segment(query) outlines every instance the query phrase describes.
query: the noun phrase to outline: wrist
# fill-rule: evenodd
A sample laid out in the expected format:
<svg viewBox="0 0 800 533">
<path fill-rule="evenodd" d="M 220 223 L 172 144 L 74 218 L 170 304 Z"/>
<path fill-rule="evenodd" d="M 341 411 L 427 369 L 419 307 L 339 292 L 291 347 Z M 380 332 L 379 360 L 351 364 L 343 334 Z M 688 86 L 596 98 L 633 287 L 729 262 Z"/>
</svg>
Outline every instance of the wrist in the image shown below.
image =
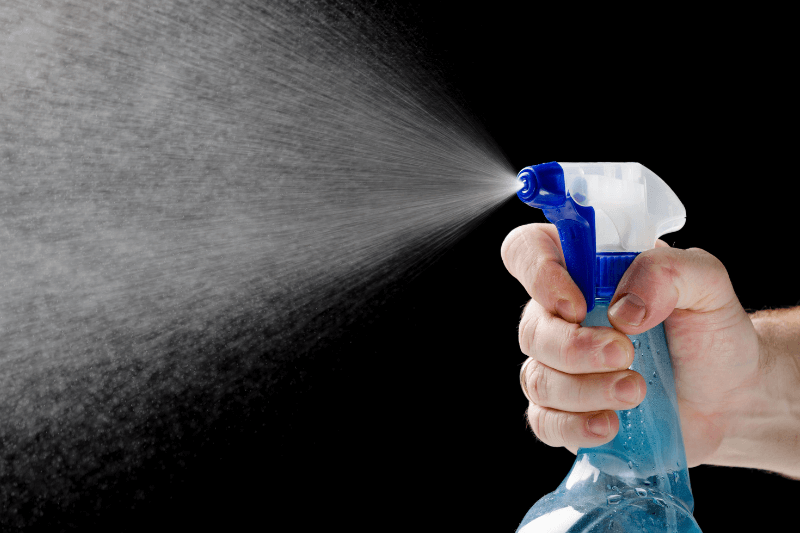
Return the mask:
<svg viewBox="0 0 800 533">
<path fill-rule="evenodd" d="M 751 386 L 744 391 L 742 400 L 727 425 L 724 438 L 711 464 L 761 469 L 800 479 L 800 308 L 762 311 L 749 315 L 758 338 L 758 371 Z"/>
</svg>

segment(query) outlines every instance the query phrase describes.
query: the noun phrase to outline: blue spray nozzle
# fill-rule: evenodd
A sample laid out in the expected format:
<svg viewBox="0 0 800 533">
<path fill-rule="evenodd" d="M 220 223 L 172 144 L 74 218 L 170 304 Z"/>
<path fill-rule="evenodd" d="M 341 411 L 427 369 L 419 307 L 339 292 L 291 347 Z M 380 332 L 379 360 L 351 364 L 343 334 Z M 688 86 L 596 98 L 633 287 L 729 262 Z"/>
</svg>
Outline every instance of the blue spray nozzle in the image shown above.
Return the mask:
<svg viewBox="0 0 800 533">
<path fill-rule="evenodd" d="M 542 210 L 546 218 L 555 225 L 558 231 L 568 272 L 583 294 L 586 301 L 587 313 L 594 308 L 595 288 L 595 214 L 593 208 L 579 205 L 570 195 L 566 189 L 563 169 L 557 162 L 551 162 L 524 168 L 519 172 L 518 177 L 524 185 L 517 195 L 525 204 Z"/>
<path fill-rule="evenodd" d="M 547 219 L 556 226 L 563 249 L 567 270 L 584 295 L 588 312 L 594 308 L 595 296 L 607 297 L 612 295 L 620 278 L 638 253 L 654 247 L 656 239 L 662 235 L 679 229 L 685 224 L 686 210 L 672 190 L 654 173 L 639 163 L 564 163 L 550 162 L 524 168 L 519 172 L 518 178 L 523 184 L 517 195 L 526 204 L 542 210 Z"/>
</svg>

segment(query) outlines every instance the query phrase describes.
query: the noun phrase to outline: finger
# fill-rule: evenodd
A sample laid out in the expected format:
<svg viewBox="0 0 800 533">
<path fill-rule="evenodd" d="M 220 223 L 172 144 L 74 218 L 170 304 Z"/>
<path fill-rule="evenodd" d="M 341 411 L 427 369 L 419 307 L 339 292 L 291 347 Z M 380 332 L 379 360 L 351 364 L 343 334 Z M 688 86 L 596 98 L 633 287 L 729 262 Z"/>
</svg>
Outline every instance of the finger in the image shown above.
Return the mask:
<svg viewBox="0 0 800 533">
<path fill-rule="evenodd" d="M 542 407 L 547 407 L 569 412 L 589 412 L 599 410 L 625 410 L 634 408 L 643 401 L 646 393 L 646 384 L 644 378 L 636 372 L 631 370 L 594 374 L 570 375 L 551 368 L 533 359 L 529 359 L 523 367 L 522 378 L 523 391 L 530 402 Z"/>
<path fill-rule="evenodd" d="M 698 248 L 684 250 L 665 247 L 659 247 L 642 253 L 635 259 L 622 278 L 610 303 L 608 315 L 611 325 L 629 335 L 641 333 L 662 322 L 676 309 L 706 312 L 739 305 L 725 267 L 716 257 Z"/>
<path fill-rule="evenodd" d="M 597 411 L 585 413 L 572 413 L 539 406 L 530 402 L 526 414 L 529 426 L 537 437 L 547 445 L 555 447 L 595 447 L 606 443 L 612 440 L 619 430 L 619 421 L 615 411 Z"/>
<path fill-rule="evenodd" d="M 531 224 L 516 228 L 504 240 L 501 250 L 502 258 L 507 269 L 523 286 L 531 297 L 544 307 L 550 314 L 557 314 L 569 322 L 577 323 L 585 318 L 586 308 L 584 297 L 566 270 L 557 230 L 553 224 Z"/>
<path fill-rule="evenodd" d="M 571 323 L 549 313 L 536 300 L 531 300 L 524 310 L 519 327 L 519 342 L 522 353 L 543 363 L 549 367 L 570 374 L 597 373 L 625 369 L 632 364 L 634 356 L 633 346 L 629 338 L 620 332 L 608 327 L 582 327 L 577 324 Z"/>
</svg>

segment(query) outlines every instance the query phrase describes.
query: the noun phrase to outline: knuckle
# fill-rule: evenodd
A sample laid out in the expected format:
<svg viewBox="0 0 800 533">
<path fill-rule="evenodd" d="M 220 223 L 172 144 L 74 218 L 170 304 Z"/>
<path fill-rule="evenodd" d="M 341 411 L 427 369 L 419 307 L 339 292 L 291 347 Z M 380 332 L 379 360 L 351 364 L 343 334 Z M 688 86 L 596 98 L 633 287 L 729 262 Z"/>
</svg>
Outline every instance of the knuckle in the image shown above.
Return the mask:
<svg viewBox="0 0 800 533">
<path fill-rule="evenodd" d="M 715 273 L 725 275 L 723 276 L 728 277 L 728 273 L 727 269 L 721 260 L 709 252 L 700 248 L 691 248 L 690 250 L 698 255 Z"/>
<path fill-rule="evenodd" d="M 547 416 L 546 410 L 539 407 L 531 403 L 528 408 L 526 414 L 528 425 L 539 440 L 548 445 L 552 445 L 548 436 L 544 429 L 546 423 L 545 420 Z"/>
<path fill-rule="evenodd" d="M 536 259 L 537 255 L 530 245 L 530 240 L 526 237 L 526 233 L 531 232 L 530 228 L 522 226 L 513 230 L 508 234 L 501 247 L 501 256 L 506 268 L 511 274 L 525 285 L 525 281 L 535 269 Z"/>
<path fill-rule="evenodd" d="M 539 317 L 528 311 L 526 306 L 526 312 L 524 312 L 519 325 L 518 332 L 518 340 L 522 353 L 531 357 L 534 343 L 534 338 L 539 321 Z"/>
<path fill-rule="evenodd" d="M 533 361 L 527 371 L 526 387 L 528 396 L 533 403 L 542 406 L 546 406 L 548 398 L 548 369 L 542 364 L 537 361 Z"/>
<path fill-rule="evenodd" d="M 567 434 L 568 417 L 563 413 L 558 412 L 542 408 L 534 404 L 530 404 L 527 413 L 528 425 L 536 436 L 540 440 L 546 445 L 555 447 L 562 446 L 566 443 L 565 435 Z"/>
<path fill-rule="evenodd" d="M 579 370 L 582 366 L 582 360 L 586 351 L 587 347 L 585 346 L 586 336 L 582 334 L 583 330 L 576 324 L 570 324 L 564 333 L 564 337 L 559 344 L 560 348 L 560 358 L 564 365 L 564 369 L 569 372 L 574 372 Z"/>
</svg>

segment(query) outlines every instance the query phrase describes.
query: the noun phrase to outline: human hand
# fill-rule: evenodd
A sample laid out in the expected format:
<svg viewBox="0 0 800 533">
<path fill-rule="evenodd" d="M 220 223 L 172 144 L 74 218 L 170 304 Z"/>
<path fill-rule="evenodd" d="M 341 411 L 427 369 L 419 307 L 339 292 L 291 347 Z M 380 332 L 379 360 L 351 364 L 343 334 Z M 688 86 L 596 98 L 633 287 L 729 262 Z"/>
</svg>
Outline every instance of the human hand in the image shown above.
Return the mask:
<svg viewBox="0 0 800 533">
<path fill-rule="evenodd" d="M 735 440 L 740 418 L 763 395 L 765 362 L 761 360 L 758 336 L 749 317 L 737 299 L 725 268 L 717 258 L 700 249 L 676 250 L 659 240 L 655 249 L 640 253 L 622 278 L 609 305 L 609 321 L 615 328 L 580 327 L 587 311 L 584 297 L 567 272 L 556 227 L 550 224 L 531 224 L 514 229 L 502 244 L 502 257 L 507 270 L 522 283 L 532 300 L 525 307 L 519 327 L 519 344 L 527 358 L 520 378 L 529 403 L 526 419 L 538 438 L 550 446 L 564 446 L 575 454 L 579 447 L 594 447 L 613 440 L 620 426 L 615 410 L 632 409 L 646 397 L 646 380 L 638 373 L 627 368 L 633 363 L 634 349 L 627 336 L 642 333 L 663 322 L 670 350 L 688 466 L 730 463 L 725 440 Z"/>
</svg>

